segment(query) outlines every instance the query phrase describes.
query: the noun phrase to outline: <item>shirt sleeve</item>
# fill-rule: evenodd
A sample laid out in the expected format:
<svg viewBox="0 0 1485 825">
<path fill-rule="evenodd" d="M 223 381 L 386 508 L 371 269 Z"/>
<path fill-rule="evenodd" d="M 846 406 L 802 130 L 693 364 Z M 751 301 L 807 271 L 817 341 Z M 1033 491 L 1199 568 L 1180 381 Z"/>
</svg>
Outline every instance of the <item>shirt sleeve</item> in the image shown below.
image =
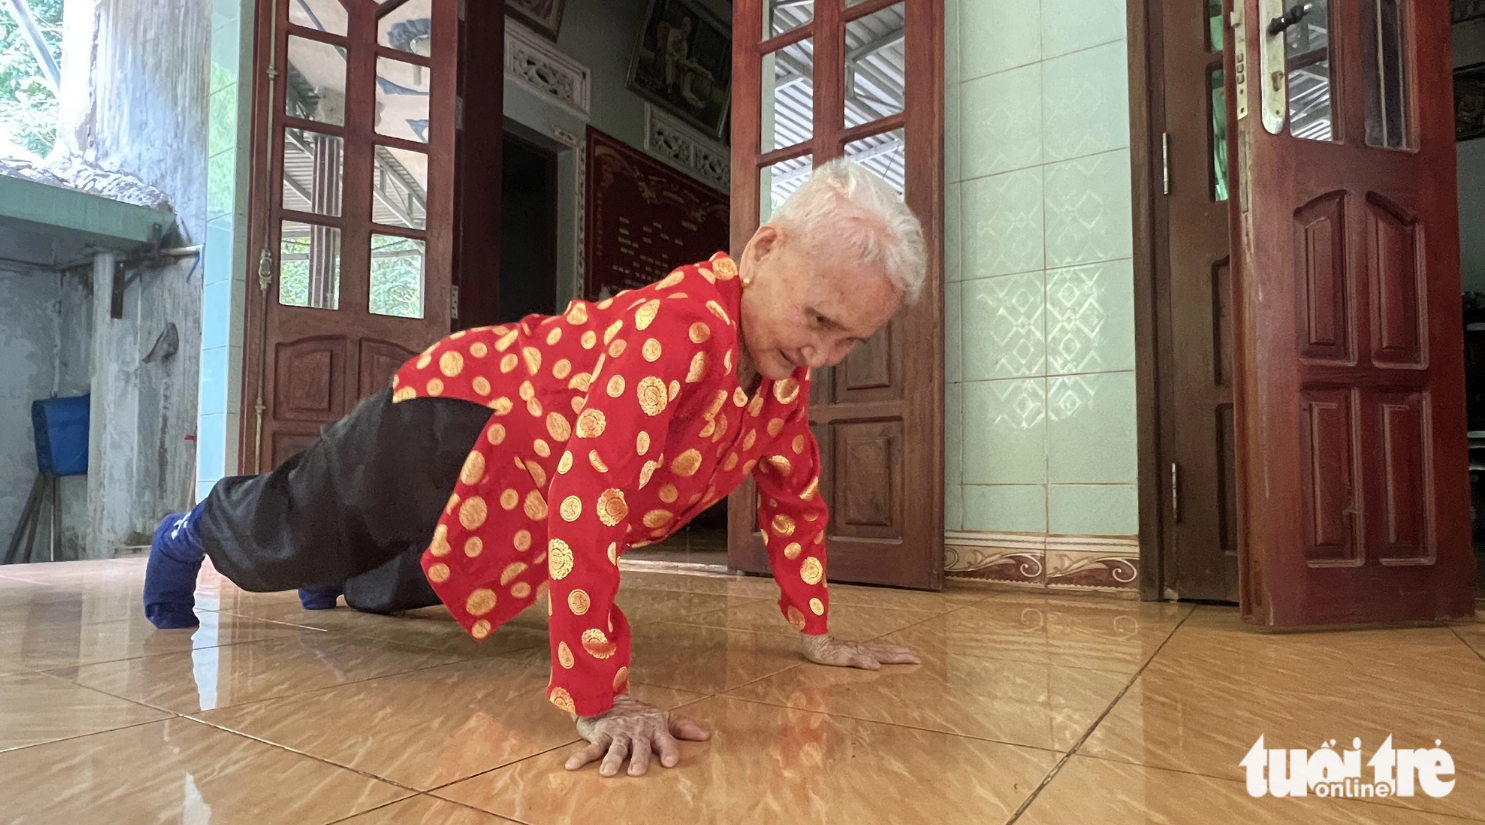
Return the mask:
<svg viewBox="0 0 1485 825">
<path fill-rule="evenodd" d="M 662 454 L 671 420 L 684 400 L 683 388 L 714 383 L 723 363 L 716 342 L 733 337 L 710 332 L 728 321 L 709 314 L 701 318 L 689 302 L 650 300 L 605 333 L 606 352 L 596 366 L 572 435 L 548 490 L 549 633 L 553 665 L 548 697 L 556 706 L 584 717 L 610 709 L 615 695 L 627 691 L 630 638 L 628 622 L 614 601 L 619 585 L 618 556 L 628 544 L 629 527 L 655 529 L 668 524 L 675 514 L 662 510 L 631 514 L 626 494 L 644 487 L 665 459 Z"/>
<path fill-rule="evenodd" d="M 829 597 L 825 578 L 827 507 L 818 491 L 820 466 L 818 446 L 809 428 L 807 403 L 799 403 L 753 471 L 760 492 L 759 520 L 769 554 L 771 571 L 781 590 L 780 608 L 789 622 L 803 633 L 815 635 L 827 634 Z M 801 382 L 800 396 L 808 399 L 808 380 Z"/>
</svg>

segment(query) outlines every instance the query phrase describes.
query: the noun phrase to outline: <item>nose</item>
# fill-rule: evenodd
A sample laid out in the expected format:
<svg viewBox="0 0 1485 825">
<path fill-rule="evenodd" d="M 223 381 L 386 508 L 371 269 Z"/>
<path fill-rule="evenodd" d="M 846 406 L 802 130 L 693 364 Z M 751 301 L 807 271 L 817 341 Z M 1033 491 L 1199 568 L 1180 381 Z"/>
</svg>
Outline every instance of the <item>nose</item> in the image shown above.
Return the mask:
<svg viewBox="0 0 1485 825">
<path fill-rule="evenodd" d="M 814 345 L 808 345 L 800 349 L 801 353 L 808 367 L 812 369 L 817 369 L 834 365 L 829 356 L 828 348 Z"/>
</svg>

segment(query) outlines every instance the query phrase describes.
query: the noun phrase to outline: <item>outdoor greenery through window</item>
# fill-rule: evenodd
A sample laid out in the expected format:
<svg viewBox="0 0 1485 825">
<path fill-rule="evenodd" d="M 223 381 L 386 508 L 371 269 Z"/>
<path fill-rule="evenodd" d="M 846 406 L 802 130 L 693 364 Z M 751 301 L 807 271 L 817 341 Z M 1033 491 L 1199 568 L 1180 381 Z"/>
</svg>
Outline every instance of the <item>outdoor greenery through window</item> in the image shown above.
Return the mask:
<svg viewBox="0 0 1485 825">
<path fill-rule="evenodd" d="M 408 318 L 424 318 L 423 298 L 424 276 L 424 242 L 395 236 L 378 234 L 372 236 L 369 311 L 374 314 Z"/>
<path fill-rule="evenodd" d="M 0 0 L 0 157 L 34 161 L 44 158 L 52 149 L 57 133 L 59 68 L 61 64 L 63 0 L 23 0 L 19 3 Z M 29 20 L 17 19 L 16 5 Z M 44 56 L 38 59 L 38 47 L 44 48 Z"/>
</svg>

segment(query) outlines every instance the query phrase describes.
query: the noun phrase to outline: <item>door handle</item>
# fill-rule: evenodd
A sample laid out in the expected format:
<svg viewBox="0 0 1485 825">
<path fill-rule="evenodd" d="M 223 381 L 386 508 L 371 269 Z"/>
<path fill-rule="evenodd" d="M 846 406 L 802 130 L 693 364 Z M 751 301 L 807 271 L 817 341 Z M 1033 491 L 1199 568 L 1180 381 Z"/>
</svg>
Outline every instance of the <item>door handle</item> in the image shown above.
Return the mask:
<svg viewBox="0 0 1485 825">
<path fill-rule="evenodd" d="M 1301 20 L 1313 10 L 1313 3 L 1304 3 L 1293 6 L 1285 13 L 1272 19 L 1267 28 L 1268 35 L 1273 36 L 1281 34 Z"/>
<path fill-rule="evenodd" d="M 1259 0 L 1260 20 L 1270 19 L 1261 36 L 1258 83 L 1260 89 L 1262 122 L 1266 131 L 1273 135 L 1283 134 L 1288 112 L 1287 75 L 1285 30 L 1308 15 L 1311 3 L 1298 4 L 1286 11 L 1283 0 Z"/>
</svg>

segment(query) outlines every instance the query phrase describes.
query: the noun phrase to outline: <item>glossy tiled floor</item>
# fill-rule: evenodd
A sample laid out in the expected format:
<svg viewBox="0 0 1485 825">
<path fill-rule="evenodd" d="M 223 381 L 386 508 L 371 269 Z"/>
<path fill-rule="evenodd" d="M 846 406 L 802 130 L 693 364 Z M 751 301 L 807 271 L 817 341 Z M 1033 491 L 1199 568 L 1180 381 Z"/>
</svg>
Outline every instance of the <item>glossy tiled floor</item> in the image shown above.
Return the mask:
<svg viewBox="0 0 1485 825">
<path fill-rule="evenodd" d="M 1274 636 L 1247 631 L 1232 610 L 950 588 L 939 594 L 833 587 L 836 632 L 912 645 L 924 664 L 866 673 L 804 664 L 797 639 L 772 606 L 769 580 L 628 573 L 621 601 L 635 625 L 633 681 L 637 696 L 694 717 L 717 734 L 710 743 L 684 744 L 681 766 L 634 780 L 561 770 L 576 741 L 571 722 L 542 699 L 547 663 L 543 608 L 524 615 L 483 645 L 468 639 L 440 609 L 397 618 L 301 610 L 293 594 L 247 594 L 207 572 L 198 591 L 199 630 L 156 632 L 139 615 L 142 560 L 0 568 L 0 821 L 7 823 L 455 823 L 927 823 L 1085 825 L 1248 823 L 1368 823 L 1402 825 L 1485 822 L 1485 623 L 1402 630 Z M 1367 755 L 1390 733 L 1399 747 L 1429 747 L 1439 738 L 1456 763 L 1457 787 L 1445 798 L 1358 800 L 1250 798 L 1238 763 L 1260 734 L 1271 747 L 1316 749 L 1322 740 L 1361 737 Z"/>
</svg>

